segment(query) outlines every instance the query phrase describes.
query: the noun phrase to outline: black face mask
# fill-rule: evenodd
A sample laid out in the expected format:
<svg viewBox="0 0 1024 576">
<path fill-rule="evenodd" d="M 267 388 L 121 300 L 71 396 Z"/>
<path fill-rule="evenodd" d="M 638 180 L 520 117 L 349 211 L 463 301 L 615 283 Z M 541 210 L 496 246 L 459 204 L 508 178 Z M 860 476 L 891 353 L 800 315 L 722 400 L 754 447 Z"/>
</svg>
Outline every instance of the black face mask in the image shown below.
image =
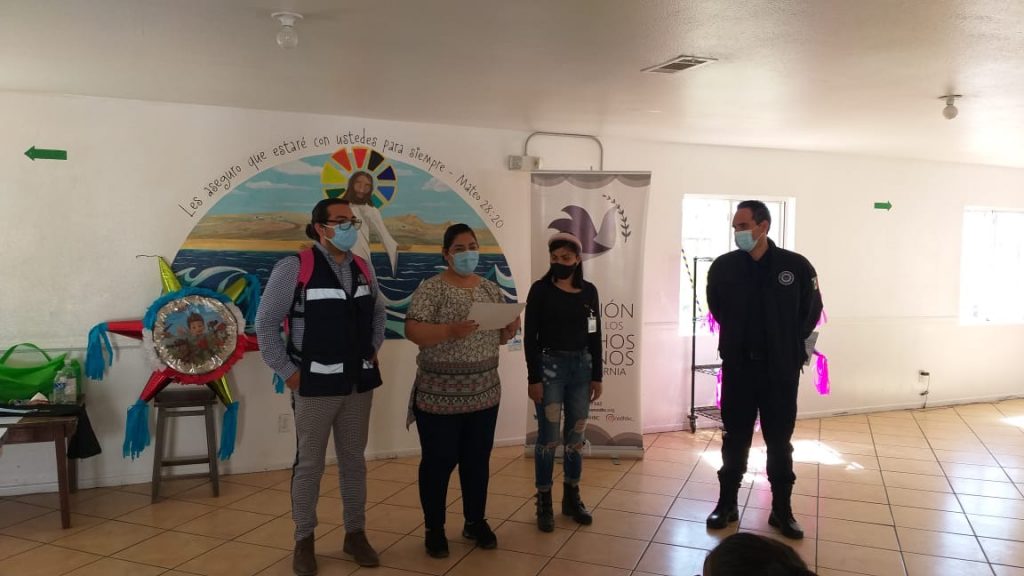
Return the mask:
<svg viewBox="0 0 1024 576">
<path fill-rule="evenodd" d="M 551 276 L 557 280 L 562 280 L 571 277 L 576 269 L 576 265 L 570 266 L 558 263 L 552 263 L 550 266 L 550 270 Z"/>
</svg>

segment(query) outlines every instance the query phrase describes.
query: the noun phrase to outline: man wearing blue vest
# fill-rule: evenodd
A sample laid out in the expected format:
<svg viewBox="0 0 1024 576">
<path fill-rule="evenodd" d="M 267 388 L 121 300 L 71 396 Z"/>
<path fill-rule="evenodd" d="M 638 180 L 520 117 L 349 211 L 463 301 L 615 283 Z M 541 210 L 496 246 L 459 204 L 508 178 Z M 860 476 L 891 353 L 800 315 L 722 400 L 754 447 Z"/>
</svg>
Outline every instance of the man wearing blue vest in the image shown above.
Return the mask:
<svg viewBox="0 0 1024 576">
<path fill-rule="evenodd" d="M 290 389 L 296 429 L 297 449 L 291 486 L 292 514 L 296 526 L 293 569 L 297 576 L 314 576 L 317 572 L 314 545 L 317 504 L 328 439 L 333 429 L 346 534 L 342 550 L 362 566 L 377 566 L 380 560 L 365 534 L 366 473 L 365 452 L 373 391 L 382 382 L 375 356 L 384 339 L 385 309 L 374 275 L 366 262 L 351 253 L 361 224 L 345 199 L 323 199 L 314 208 L 305 235 L 318 242 L 311 248 L 277 262 L 267 283 L 256 318 L 257 337 L 264 361 Z M 280 337 L 284 325 L 286 338 Z"/>
</svg>

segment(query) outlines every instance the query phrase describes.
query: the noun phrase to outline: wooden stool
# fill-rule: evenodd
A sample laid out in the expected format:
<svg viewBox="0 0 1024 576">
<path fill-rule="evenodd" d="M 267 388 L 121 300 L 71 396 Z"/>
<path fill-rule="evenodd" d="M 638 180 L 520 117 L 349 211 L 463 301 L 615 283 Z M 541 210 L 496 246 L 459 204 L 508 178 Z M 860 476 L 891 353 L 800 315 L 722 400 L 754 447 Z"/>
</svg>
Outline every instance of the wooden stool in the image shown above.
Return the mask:
<svg viewBox="0 0 1024 576">
<path fill-rule="evenodd" d="M 163 478 L 162 467 L 168 467 L 208 463 L 210 472 L 166 477 L 170 479 L 178 479 L 202 477 L 208 477 L 212 483 L 214 497 L 219 496 L 219 480 L 216 450 L 216 433 L 214 422 L 213 409 L 218 400 L 214 392 L 210 388 L 191 385 L 183 388 L 166 389 L 158 394 L 155 399 L 155 405 L 157 412 L 157 423 L 152 482 L 152 503 L 158 502 L 160 484 Z M 167 419 L 185 416 L 205 416 L 207 451 L 206 456 L 164 458 L 164 441 Z"/>
</svg>

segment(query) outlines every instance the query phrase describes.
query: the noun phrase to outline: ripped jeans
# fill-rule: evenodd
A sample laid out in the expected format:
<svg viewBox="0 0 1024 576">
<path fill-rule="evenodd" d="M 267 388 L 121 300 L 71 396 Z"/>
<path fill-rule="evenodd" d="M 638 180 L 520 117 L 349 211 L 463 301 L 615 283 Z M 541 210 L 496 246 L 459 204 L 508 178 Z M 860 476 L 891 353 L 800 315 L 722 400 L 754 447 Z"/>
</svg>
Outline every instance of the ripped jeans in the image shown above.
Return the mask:
<svg viewBox="0 0 1024 576">
<path fill-rule="evenodd" d="M 543 401 L 535 406 L 538 425 L 538 435 L 535 448 L 535 463 L 536 487 L 542 491 L 551 489 L 556 449 L 564 443 L 564 482 L 577 484 L 581 476 L 582 466 L 582 451 L 585 441 L 584 435 L 589 414 L 591 370 L 591 354 L 587 351 L 544 351 L 542 362 L 543 370 Z M 560 426 L 564 411 L 564 426 Z"/>
</svg>

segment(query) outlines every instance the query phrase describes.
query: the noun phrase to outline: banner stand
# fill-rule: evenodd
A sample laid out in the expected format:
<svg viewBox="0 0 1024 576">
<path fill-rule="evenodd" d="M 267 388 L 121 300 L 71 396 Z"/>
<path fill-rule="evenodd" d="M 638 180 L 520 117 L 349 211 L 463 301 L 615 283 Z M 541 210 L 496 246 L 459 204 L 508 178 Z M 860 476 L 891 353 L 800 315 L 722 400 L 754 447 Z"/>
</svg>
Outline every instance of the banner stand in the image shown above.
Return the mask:
<svg viewBox="0 0 1024 576">
<path fill-rule="evenodd" d="M 603 396 L 591 405 L 586 434 L 588 443 L 584 456 L 611 458 L 642 458 L 643 450 L 640 360 L 641 356 L 644 236 L 647 205 L 651 174 L 647 172 L 589 172 L 533 172 L 531 178 L 532 188 L 531 203 L 532 215 L 531 256 L 533 280 L 540 278 L 548 269 L 547 239 L 556 232 L 568 232 L 578 237 L 583 245 L 583 267 L 585 279 L 597 287 L 600 298 L 600 317 L 603 346 Z M 537 434 L 535 406 L 528 399 L 526 453 L 532 456 Z"/>
</svg>

